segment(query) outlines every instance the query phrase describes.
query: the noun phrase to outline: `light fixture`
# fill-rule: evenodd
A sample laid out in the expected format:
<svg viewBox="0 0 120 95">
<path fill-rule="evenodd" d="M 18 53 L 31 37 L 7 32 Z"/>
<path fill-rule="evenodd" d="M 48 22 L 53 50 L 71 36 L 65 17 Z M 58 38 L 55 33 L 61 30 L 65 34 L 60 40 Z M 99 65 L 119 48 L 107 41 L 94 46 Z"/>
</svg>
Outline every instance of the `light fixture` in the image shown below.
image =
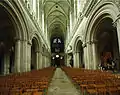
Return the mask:
<svg viewBox="0 0 120 95">
<path fill-rule="evenodd" d="M 56 55 L 56 58 L 59 58 L 59 55 Z"/>
<path fill-rule="evenodd" d="M 60 58 L 61 59 L 63 59 L 62 55 Z"/>
</svg>

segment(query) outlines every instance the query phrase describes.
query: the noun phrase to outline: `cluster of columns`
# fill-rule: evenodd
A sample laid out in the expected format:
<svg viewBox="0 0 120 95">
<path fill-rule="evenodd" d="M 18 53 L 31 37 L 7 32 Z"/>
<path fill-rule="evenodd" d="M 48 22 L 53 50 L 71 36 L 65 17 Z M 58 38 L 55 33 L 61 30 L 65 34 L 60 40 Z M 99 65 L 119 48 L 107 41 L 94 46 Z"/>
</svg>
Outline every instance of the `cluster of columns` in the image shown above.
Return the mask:
<svg viewBox="0 0 120 95">
<path fill-rule="evenodd" d="M 97 47 L 97 42 L 95 39 L 94 41 L 90 41 L 85 43 L 82 45 L 83 51 L 84 52 L 83 57 L 84 59 L 83 58 L 84 63 L 80 63 L 82 62 L 80 61 L 81 59 L 80 58 L 82 57 L 79 57 L 83 55 L 79 55 L 82 53 L 78 52 L 74 52 L 72 53 L 73 55 L 73 64 L 75 65 L 72 65 L 76 68 L 80 68 L 82 64 L 86 65 L 85 66 L 85 69 L 97 69 L 99 62 L 98 58 L 99 58 L 97 54 L 98 54 Z M 71 57 L 68 53 L 66 59 L 67 65 L 68 67 L 70 63 L 70 59 Z"/>
<path fill-rule="evenodd" d="M 93 70 L 98 69 L 98 65 L 102 62 L 99 61 L 101 61 L 97 46 L 98 42 L 97 40 L 92 40 L 94 41 L 89 41 L 84 43 L 83 45 L 84 57 L 85 68 L 88 69 L 95 69 Z M 117 19 L 114 26 L 115 27 L 117 28 L 117 34 L 118 38 L 119 52 L 120 50 L 120 38 L 119 40 L 120 36 L 120 31 L 119 33 L 120 29 L 120 19 Z M 79 64 L 80 66 L 79 58 L 80 60 L 79 56 L 79 52 L 75 52 L 73 53 L 74 59 L 74 67 L 78 68 L 80 67 Z M 115 64 L 117 65 L 117 69 L 119 69 L 119 64 Z"/>
<path fill-rule="evenodd" d="M 94 69 L 94 70 L 98 68 L 98 64 L 100 63 L 98 59 L 99 57 L 97 56 L 100 56 L 96 54 L 98 54 L 97 47 L 97 41 L 91 41 L 87 42 L 83 45 L 84 47 L 83 51 L 84 49 L 84 54 L 85 68 L 88 69 Z"/>
<path fill-rule="evenodd" d="M 12 73 L 23 72 L 31 71 L 31 49 L 32 43 L 27 41 L 28 40 L 23 40 L 17 39 L 15 43 L 15 52 L 14 65 L 12 67 Z M 39 69 L 50 66 L 50 62 L 51 58 L 49 53 L 47 52 L 45 53 L 41 51 L 36 51 L 35 54 L 36 52 L 35 56 L 36 54 L 36 69 Z M 4 57 L 4 64 L 3 68 L 4 66 L 3 74 L 9 74 L 10 72 L 9 73 L 10 63 L 10 54 L 8 53 L 9 54 L 5 54 Z"/>
<path fill-rule="evenodd" d="M 114 23 L 114 27 L 118 28 L 117 29 L 118 42 L 119 48 L 119 55 L 120 53 L 120 14 L 116 17 L 118 17 L 115 21 L 117 22 Z M 120 64 L 117 64 L 117 69 L 120 69 Z M 119 60 L 117 61 L 120 61 L 120 57 Z"/>
<path fill-rule="evenodd" d="M 43 63 L 42 67 L 44 68 L 47 67 L 48 67 L 52 64 L 50 62 L 51 58 L 48 52 L 46 52 L 42 54 L 42 59 L 43 59 L 42 63 Z"/>
<path fill-rule="evenodd" d="M 73 54 L 74 62 L 74 66 L 75 68 L 79 68 L 81 63 L 80 62 L 80 55 L 81 57 L 80 52 L 74 52 Z"/>
<path fill-rule="evenodd" d="M 65 60 L 66 66 L 70 66 L 71 68 L 70 61 L 72 57 L 68 52 L 65 57 L 66 57 Z"/>
</svg>

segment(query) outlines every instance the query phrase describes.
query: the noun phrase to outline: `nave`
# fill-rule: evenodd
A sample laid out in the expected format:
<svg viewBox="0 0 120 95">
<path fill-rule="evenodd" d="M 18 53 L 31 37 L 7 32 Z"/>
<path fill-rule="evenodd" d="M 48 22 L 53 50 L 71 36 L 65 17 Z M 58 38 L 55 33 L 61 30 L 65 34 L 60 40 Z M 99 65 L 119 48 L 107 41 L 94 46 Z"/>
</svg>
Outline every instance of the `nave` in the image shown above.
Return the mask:
<svg viewBox="0 0 120 95">
<path fill-rule="evenodd" d="M 112 72 L 97 70 L 90 70 L 79 68 L 73 68 L 65 66 L 64 66 L 60 68 L 50 67 L 45 68 L 38 70 L 33 70 L 30 72 L 26 72 L 14 74 L 12 74 L 5 76 L 0 76 L 0 95 L 120 95 L 120 74 L 113 74 Z"/>
<path fill-rule="evenodd" d="M 62 68 L 56 68 L 56 70 L 53 77 L 49 87 L 48 88 L 48 94 L 46 95 L 80 95 L 80 93 L 76 88 L 74 84 L 73 86 L 73 84 L 69 78 L 70 77 L 66 76 L 65 72 L 60 69 Z"/>
</svg>

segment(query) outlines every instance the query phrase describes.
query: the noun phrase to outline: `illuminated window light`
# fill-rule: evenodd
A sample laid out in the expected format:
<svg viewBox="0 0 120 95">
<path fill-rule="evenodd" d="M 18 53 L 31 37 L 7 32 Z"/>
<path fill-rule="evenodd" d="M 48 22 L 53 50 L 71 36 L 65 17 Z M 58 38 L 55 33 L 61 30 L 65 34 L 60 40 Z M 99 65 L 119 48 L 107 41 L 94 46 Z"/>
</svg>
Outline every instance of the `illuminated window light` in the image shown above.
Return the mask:
<svg viewBox="0 0 120 95">
<path fill-rule="evenodd" d="M 56 55 L 56 58 L 59 58 L 59 55 Z"/>
</svg>

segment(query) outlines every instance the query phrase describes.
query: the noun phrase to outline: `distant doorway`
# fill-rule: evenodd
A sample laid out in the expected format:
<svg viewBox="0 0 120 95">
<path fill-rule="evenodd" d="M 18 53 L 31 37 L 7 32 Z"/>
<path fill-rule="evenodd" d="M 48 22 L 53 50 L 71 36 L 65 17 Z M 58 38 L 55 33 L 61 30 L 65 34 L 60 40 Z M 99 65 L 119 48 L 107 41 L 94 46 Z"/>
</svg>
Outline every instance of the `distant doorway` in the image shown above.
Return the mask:
<svg viewBox="0 0 120 95">
<path fill-rule="evenodd" d="M 61 37 L 55 37 L 51 38 L 51 45 L 52 59 L 51 57 L 52 63 L 50 63 L 54 66 L 55 66 L 59 67 L 64 65 L 64 45 L 63 38 Z"/>
<path fill-rule="evenodd" d="M 64 65 L 64 57 L 60 55 L 54 55 L 52 58 L 52 64 L 51 65 L 55 67 L 65 66 Z"/>
</svg>

